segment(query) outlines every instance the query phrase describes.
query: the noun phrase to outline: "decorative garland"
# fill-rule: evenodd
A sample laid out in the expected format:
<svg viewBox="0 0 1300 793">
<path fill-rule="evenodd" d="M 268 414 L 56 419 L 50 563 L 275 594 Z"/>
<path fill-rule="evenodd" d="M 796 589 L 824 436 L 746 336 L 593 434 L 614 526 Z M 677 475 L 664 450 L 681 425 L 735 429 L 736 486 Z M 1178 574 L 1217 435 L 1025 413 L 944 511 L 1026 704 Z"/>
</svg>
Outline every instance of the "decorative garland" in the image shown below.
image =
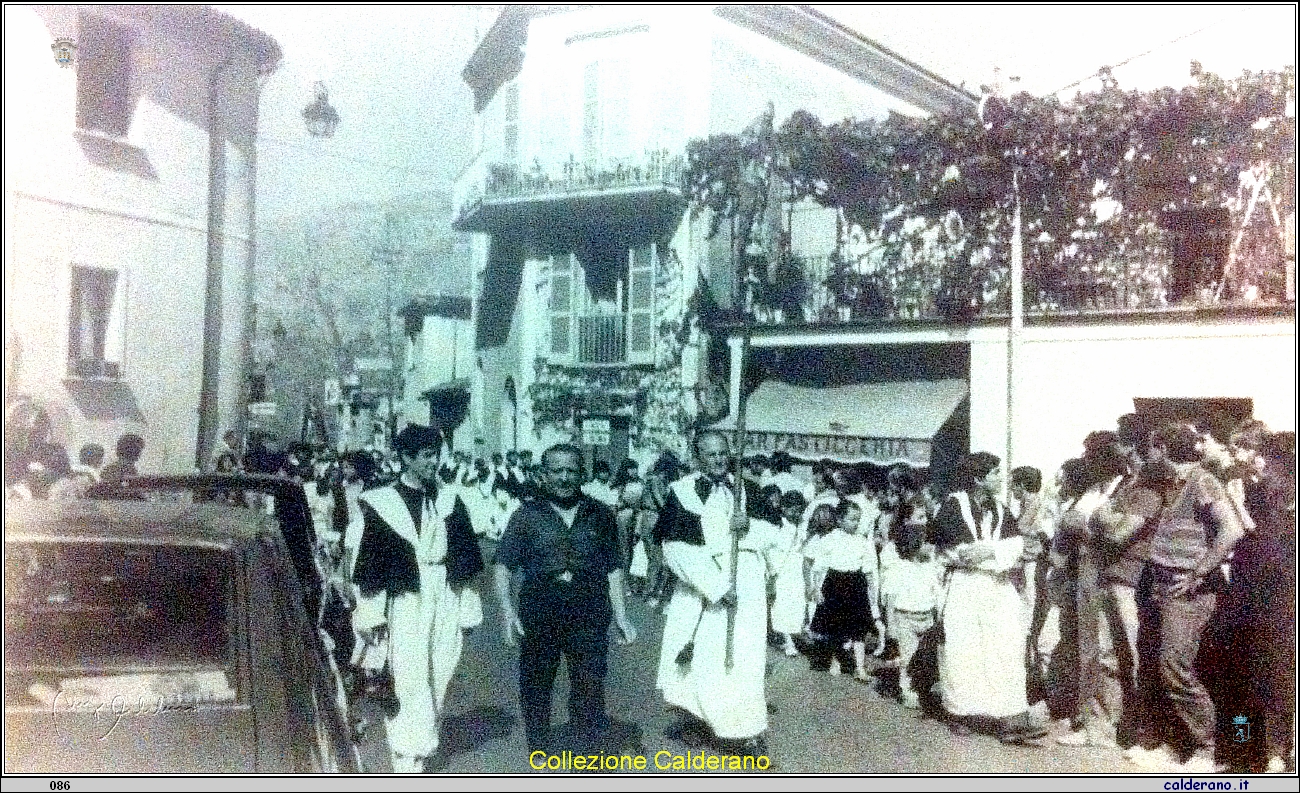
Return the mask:
<svg viewBox="0 0 1300 793">
<path fill-rule="evenodd" d="M 686 406 L 686 391 L 682 385 L 681 363 L 683 351 L 698 320 L 693 296 L 684 295 L 682 263 L 674 250 L 667 248 L 655 272 L 656 361 L 652 369 L 627 366 L 590 368 L 553 365 L 543 357 L 537 358 L 534 383 L 529 388 L 533 419 L 537 425 L 576 430 L 572 419 L 581 412 L 613 414 L 630 411 L 636 419 L 636 430 L 631 442 L 636 448 L 671 449 L 678 453 L 692 422 Z"/>
</svg>

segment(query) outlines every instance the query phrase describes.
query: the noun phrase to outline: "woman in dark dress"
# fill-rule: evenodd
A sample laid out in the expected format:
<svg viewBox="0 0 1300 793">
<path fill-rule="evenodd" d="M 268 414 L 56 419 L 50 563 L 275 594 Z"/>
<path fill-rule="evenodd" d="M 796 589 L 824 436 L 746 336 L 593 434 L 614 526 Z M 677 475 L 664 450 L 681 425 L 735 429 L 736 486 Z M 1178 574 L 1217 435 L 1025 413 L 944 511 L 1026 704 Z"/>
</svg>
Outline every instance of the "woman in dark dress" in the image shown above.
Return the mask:
<svg viewBox="0 0 1300 793">
<path fill-rule="evenodd" d="M 1248 424 L 1232 437 L 1234 453 L 1244 466 L 1245 505 L 1256 527 L 1239 542 L 1234 552 L 1227 614 L 1239 671 L 1246 673 L 1245 710 L 1261 718 L 1266 758 L 1252 758 L 1251 771 L 1259 771 L 1258 762 L 1271 774 L 1289 771 L 1295 699 L 1295 612 L 1296 582 L 1294 434 L 1288 433 L 1265 434 Z"/>
</svg>

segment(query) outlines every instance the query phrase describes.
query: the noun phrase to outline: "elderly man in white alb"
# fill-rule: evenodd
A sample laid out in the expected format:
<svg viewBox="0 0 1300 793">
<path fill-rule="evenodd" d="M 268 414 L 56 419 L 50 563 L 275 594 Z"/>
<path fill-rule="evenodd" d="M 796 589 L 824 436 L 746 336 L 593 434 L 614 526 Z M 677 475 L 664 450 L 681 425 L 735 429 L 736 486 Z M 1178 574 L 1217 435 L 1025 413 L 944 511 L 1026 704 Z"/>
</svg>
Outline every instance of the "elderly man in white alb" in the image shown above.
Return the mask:
<svg viewBox="0 0 1300 793">
<path fill-rule="evenodd" d="M 402 461 L 402 476 L 390 486 L 363 492 L 358 499 L 364 522 L 353 578 L 360 595 L 353 618 L 356 631 L 369 645 L 389 641 L 389 661 L 400 710 L 385 725 L 395 773 L 420 773 L 438 747 L 438 712 L 462 651 L 462 628 L 472 623 L 465 614 L 478 601 L 469 585 L 485 566 L 465 506 L 452 486 L 438 487 L 438 472 L 443 440 L 439 429 L 408 425 L 392 442 Z"/>
<path fill-rule="evenodd" d="M 666 617 L 657 682 L 667 704 L 684 712 L 682 720 L 668 735 L 698 746 L 715 738 L 735 754 L 757 756 L 766 752 L 762 737 L 768 726 L 764 683 L 768 608 L 766 579 L 769 552 L 777 552 L 780 536 L 773 522 L 780 518 L 761 513 L 765 503 L 754 486 L 746 482 L 742 512 L 735 513 L 734 478 L 728 474 L 729 452 L 727 436 L 712 431 L 696 437 L 696 453 L 700 470 L 673 483 L 655 528 L 656 537 L 663 542 L 664 561 L 679 578 Z M 735 608 L 733 663 L 729 669 L 726 663 L 728 609 Z M 732 531 L 740 535 L 734 588 L 730 579 Z"/>
</svg>

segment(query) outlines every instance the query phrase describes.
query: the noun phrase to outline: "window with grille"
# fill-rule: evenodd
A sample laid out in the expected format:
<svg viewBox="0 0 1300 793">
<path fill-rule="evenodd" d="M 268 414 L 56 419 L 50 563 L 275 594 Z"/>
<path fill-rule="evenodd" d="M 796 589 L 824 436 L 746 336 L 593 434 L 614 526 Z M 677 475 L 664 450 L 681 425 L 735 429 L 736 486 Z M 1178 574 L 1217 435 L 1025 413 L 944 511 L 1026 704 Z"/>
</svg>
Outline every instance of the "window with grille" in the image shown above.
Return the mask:
<svg viewBox="0 0 1300 793">
<path fill-rule="evenodd" d="M 69 375 L 75 377 L 120 377 L 123 346 L 123 291 L 118 271 L 108 269 L 74 266 L 71 273 L 69 323 Z"/>
<path fill-rule="evenodd" d="M 589 271 L 574 253 L 553 257 L 550 264 L 549 321 L 550 325 L 549 358 L 553 363 L 586 365 L 653 364 L 655 348 L 654 305 L 654 274 L 657 258 L 655 245 L 648 245 L 629 250 L 624 248 L 611 258 L 601 254 L 588 263 Z"/>
</svg>

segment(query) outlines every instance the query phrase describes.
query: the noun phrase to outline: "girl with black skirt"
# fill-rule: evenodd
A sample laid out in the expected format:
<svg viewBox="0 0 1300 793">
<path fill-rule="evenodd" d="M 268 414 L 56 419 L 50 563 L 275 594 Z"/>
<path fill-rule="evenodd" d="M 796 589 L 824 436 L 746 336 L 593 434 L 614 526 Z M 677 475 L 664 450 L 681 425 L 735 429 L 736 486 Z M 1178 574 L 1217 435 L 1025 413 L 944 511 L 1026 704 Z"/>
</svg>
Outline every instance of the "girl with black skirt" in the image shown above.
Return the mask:
<svg viewBox="0 0 1300 793">
<path fill-rule="evenodd" d="M 861 682 L 869 681 L 865 666 L 865 637 L 872 623 L 871 605 L 866 574 L 875 557 L 868 538 L 855 533 L 861 517 L 859 506 L 846 500 L 834 506 L 826 504 L 817 507 L 810 519 L 809 532 L 812 536 L 804 552 L 811 562 L 810 593 L 817 604 L 811 627 L 814 634 L 822 637 L 831 654 L 830 674 L 840 674 L 839 651 L 851 647 L 855 668 L 854 677 Z"/>
</svg>

